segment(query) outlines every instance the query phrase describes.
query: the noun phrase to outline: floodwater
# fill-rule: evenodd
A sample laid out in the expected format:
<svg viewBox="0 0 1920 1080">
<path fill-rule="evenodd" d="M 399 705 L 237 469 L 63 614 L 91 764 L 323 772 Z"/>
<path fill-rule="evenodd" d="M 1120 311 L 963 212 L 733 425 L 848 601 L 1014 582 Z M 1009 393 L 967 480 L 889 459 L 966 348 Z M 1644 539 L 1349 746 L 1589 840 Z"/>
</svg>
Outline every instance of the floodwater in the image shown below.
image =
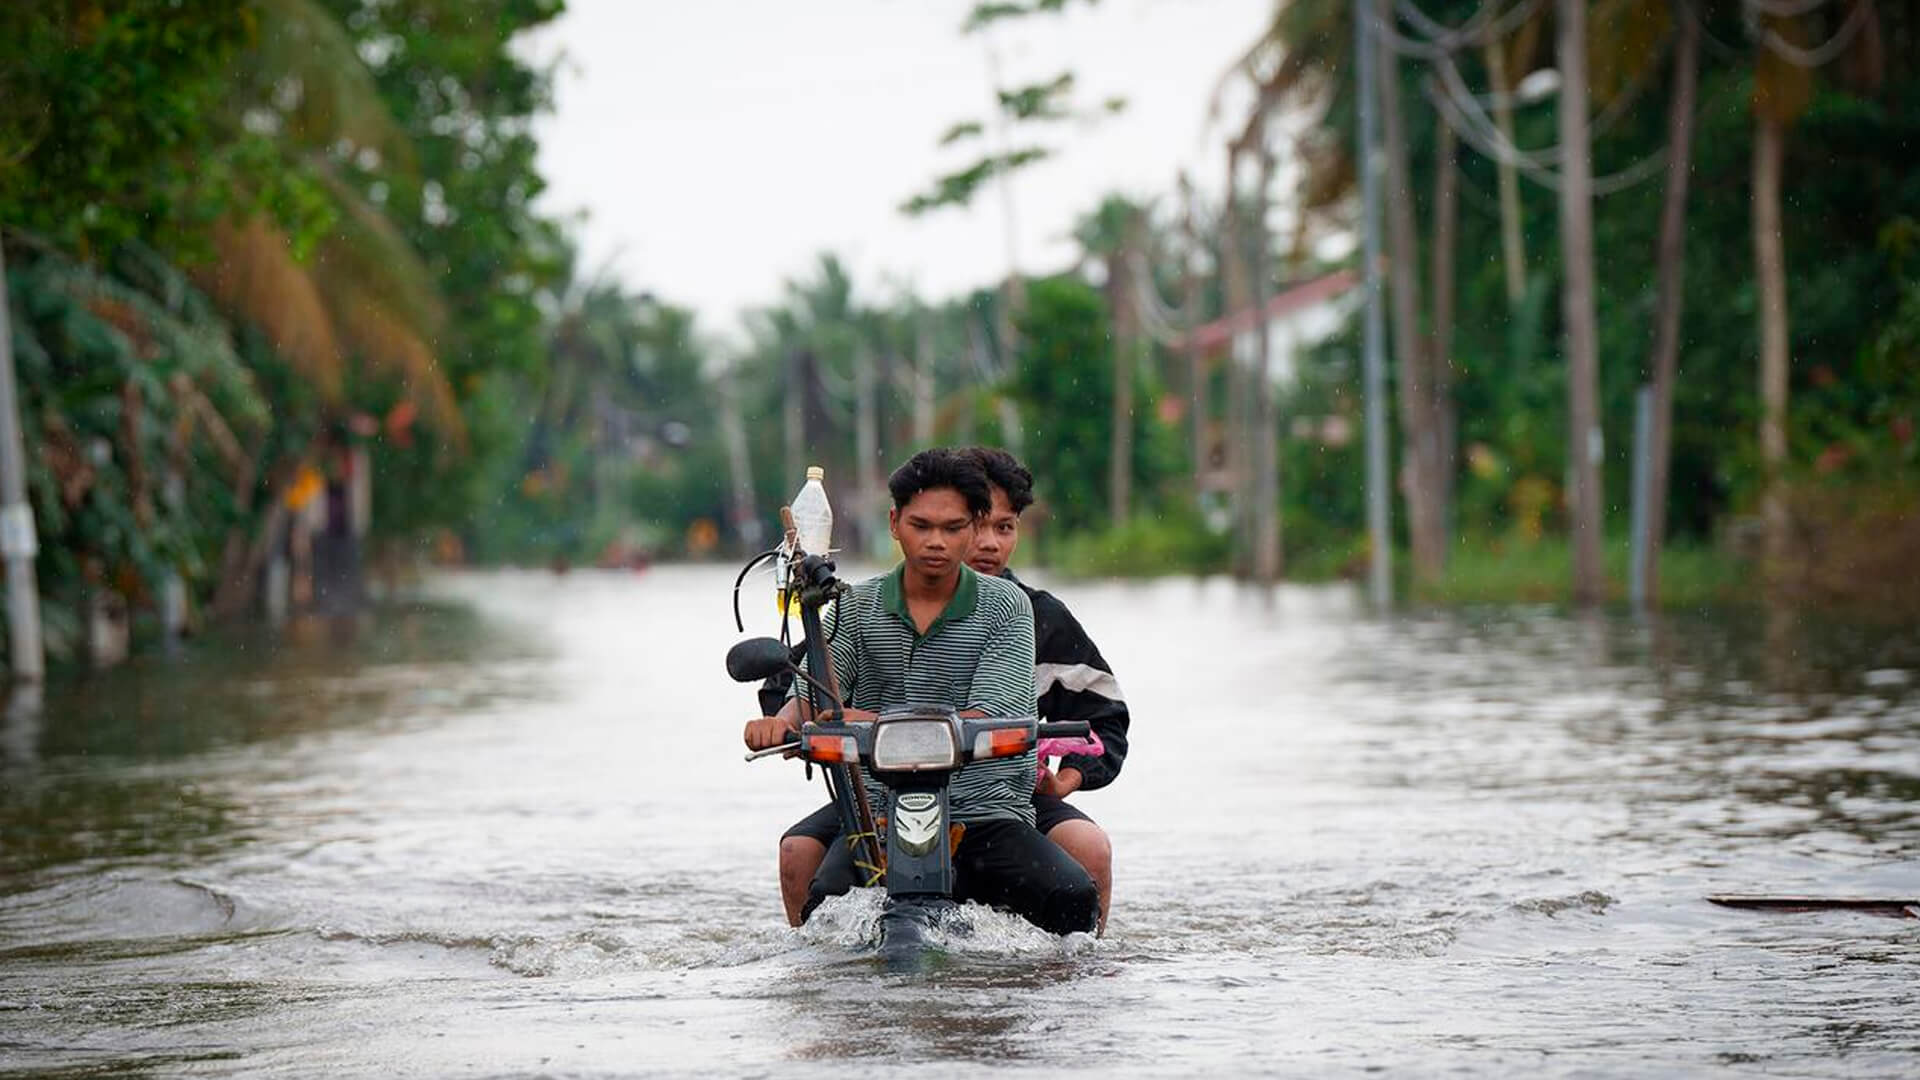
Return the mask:
<svg viewBox="0 0 1920 1080">
<path fill-rule="evenodd" d="M 876 913 L 870 896 L 837 901 L 800 932 L 784 928 L 773 881 L 776 835 L 822 798 L 791 762 L 742 763 L 739 733 L 753 694 L 724 680 L 730 571 L 667 567 L 641 574 L 492 573 L 436 579 L 430 604 L 343 624 L 299 624 L 243 650 L 206 644 L 49 695 L 44 714 L 0 726 L 0 1068 L 34 1075 L 828 1075 L 913 1064 L 927 1074 L 1432 1074 L 1893 1076 L 1920 1074 L 1920 921 L 1844 913 L 1765 914 L 1709 906 L 1714 891 L 1920 896 L 1920 631 L 1766 624 L 1763 619 L 1579 620 L 1537 609 L 1368 620 L 1342 589 L 1249 593 L 1223 582 L 1071 583 L 1060 590 L 1117 668 L 1136 715 L 1133 755 L 1119 783 L 1079 801 L 1112 832 L 1118 883 L 1109 936 L 1057 940 L 993 913 L 931 973 L 888 975 L 864 948 Z M 774 607 L 761 589 L 748 606 L 766 630 Z"/>
</svg>

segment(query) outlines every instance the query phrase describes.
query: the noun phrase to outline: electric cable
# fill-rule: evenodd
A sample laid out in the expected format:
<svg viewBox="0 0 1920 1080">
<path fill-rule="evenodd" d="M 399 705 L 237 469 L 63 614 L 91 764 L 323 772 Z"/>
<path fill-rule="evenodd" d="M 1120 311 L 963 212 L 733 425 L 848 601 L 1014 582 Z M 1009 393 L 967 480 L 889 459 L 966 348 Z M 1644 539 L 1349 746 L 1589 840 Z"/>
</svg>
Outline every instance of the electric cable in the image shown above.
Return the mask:
<svg viewBox="0 0 1920 1080">
<path fill-rule="evenodd" d="M 744 624 L 739 605 L 740 591 L 747 575 L 762 561 L 778 554 L 779 548 L 764 551 L 752 557 L 742 568 L 735 581 L 732 594 L 733 610 L 738 632 L 744 632 Z"/>
<path fill-rule="evenodd" d="M 1771 51 L 1795 66 L 1808 69 L 1821 67 L 1839 57 L 1863 28 L 1872 9 L 1867 0 L 1855 0 L 1853 11 L 1839 29 L 1825 42 L 1810 49 L 1804 49 L 1786 40 L 1770 27 L 1762 25 L 1756 39 Z"/>
</svg>

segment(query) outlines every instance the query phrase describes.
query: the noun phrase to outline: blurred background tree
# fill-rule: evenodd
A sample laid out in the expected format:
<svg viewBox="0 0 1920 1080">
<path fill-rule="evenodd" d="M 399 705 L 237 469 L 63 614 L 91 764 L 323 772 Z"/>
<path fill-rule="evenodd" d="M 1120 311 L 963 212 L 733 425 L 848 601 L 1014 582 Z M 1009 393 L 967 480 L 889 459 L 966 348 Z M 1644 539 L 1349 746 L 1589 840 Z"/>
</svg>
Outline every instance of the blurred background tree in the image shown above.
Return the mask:
<svg viewBox="0 0 1920 1080">
<path fill-rule="evenodd" d="M 1357 208 L 1351 4 L 1290 0 L 1240 55 L 1225 57 L 1211 135 L 1236 167 L 1226 190 L 1110 195 L 1086 208 L 1073 262 L 944 299 L 861 282 L 830 252 L 749 320 L 742 345 L 708 337 L 687 310 L 583 268 L 568 227 L 541 214 L 532 118 L 552 106 L 550 77 L 514 54 L 515 37 L 560 15 L 558 0 L 119 0 L 5 7 L 0 19 L 0 214 L 50 644 L 71 656 L 94 607 L 118 603 L 149 623 L 170 589 L 184 589 L 195 616 L 248 609 L 302 499 L 363 452 L 375 476 L 369 559 L 394 568 L 427 556 L 636 565 L 648 558 L 721 556 L 765 539 L 805 464 L 825 464 L 848 548 L 886 559 L 884 472 L 928 443 L 1000 442 L 1026 457 L 1040 481 L 1033 556 L 1087 573 L 1278 572 L 1302 581 L 1357 573 L 1366 558 L 1358 327 L 1344 290 Z M 1747 8 L 1705 0 L 1595 5 L 1585 13 L 1589 146 L 1567 147 L 1556 111 L 1571 93 L 1552 4 L 1394 1 L 1369 7 L 1392 115 L 1394 357 L 1397 546 L 1413 551 L 1421 597 L 1570 594 L 1570 465 L 1590 442 L 1571 425 L 1561 201 L 1572 150 L 1591 155 L 1595 412 L 1608 593 L 1621 587 L 1637 389 L 1655 384 L 1667 447 L 1655 457 L 1653 526 L 1691 577 L 1658 585 L 1668 604 L 1707 598 L 1751 568 L 1818 602 L 1882 603 L 1920 560 L 1912 507 L 1920 504 L 1920 178 L 1906 153 L 1920 134 L 1920 28 L 1910 7 L 1851 0 Z M 968 201 L 988 182 L 1046 159 L 1049 125 L 1118 106 L 1076 104 L 1073 73 L 1015 86 L 990 73 L 992 113 L 953 121 L 949 145 L 993 148 L 909 202 L 914 213 Z M 1334 314 L 1330 333 L 1281 348 L 1253 331 L 1308 294 Z M 978 5 L 961 31 L 981 36 L 1066 4 Z"/>
</svg>

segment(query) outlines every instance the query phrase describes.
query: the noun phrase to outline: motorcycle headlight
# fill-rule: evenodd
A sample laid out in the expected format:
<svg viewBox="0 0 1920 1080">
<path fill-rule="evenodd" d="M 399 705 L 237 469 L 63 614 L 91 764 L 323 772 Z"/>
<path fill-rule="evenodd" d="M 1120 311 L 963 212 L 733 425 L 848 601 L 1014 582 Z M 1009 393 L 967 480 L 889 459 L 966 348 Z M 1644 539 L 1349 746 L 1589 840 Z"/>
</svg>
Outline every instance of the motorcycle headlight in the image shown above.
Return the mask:
<svg viewBox="0 0 1920 1080">
<path fill-rule="evenodd" d="M 946 720 L 912 719 L 880 723 L 874 732 L 872 756 L 872 767 L 877 771 L 919 771 L 951 769 L 957 766 L 959 757 L 957 742 L 952 724 Z"/>
</svg>

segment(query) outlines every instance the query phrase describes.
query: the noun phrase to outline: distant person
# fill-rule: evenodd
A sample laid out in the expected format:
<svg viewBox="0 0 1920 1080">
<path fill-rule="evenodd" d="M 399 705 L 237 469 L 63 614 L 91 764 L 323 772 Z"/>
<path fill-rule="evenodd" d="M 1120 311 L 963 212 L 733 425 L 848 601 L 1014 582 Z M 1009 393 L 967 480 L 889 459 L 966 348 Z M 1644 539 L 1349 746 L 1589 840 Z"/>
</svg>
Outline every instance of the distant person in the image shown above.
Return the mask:
<svg viewBox="0 0 1920 1080">
<path fill-rule="evenodd" d="M 1102 745 L 1099 755 L 1063 757 L 1059 770 L 1039 777 L 1034 794 L 1035 823 L 1039 831 L 1073 857 L 1093 879 L 1100 894 L 1100 925 L 1104 928 L 1111 897 L 1111 843 L 1104 830 L 1065 799 L 1075 791 L 1103 788 L 1119 775 L 1127 750 L 1130 712 L 1111 670 L 1093 642 L 1065 605 L 1050 593 L 1021 584 L 1006 566 L 1018 545 L 1020 515 L 1034 502 L 1032 474 L 1010 454 L 997 448 L 974 447 L 964 452 L 980 464 L 990 483 L 991 508 L 977 530 L 966 561 L 976 572 L 1013 581 L 1028 597 L 1035 617 L 1037 714 L 1048 722 L 1087 721 Z M 794 825 L 782 838 L 779 864 L 783 900 L 791 923 L 799 926 L 812 876 L 839 834 L 840 821 L 831 802 Z"/>
<path fill-rule="evenodd" d="M 988 478 L 975 454 L 945 448 L 921 451 L 888 479 L 894 506 L 888 524 L 905 557 L 891 572 L 856 584 L 823 618 L 835 675 L 850 722 L 871 722 L 882 709 L 909 704 L 947 706 L 967 717 L 1035 716 L 1034 617 L 1028 596 L 1012 582 L 978 573 L 964 562 L 993 504 Z M 973 764 L 955 779 L 949 794 L 953 820 L 966 826 L 953 853 L 954 899 L 1007 908 L 1052 934 L 1094 930 L 1098 924 L 1099 892 L 1086 869 L 1034 828 L 1037 758 L 1031 749 L 1022 755 Z M 856 885 L 852 845 L 815 845 L 819 854 L 802 903 L 787 912 L 796 926 L 827 897 L 846 892 Z M 808 709 L 797 692 L 776 715 L 749 722 L 743 737 L 755 751 L 779 745 L 798 727 Z"/>
</svg>

